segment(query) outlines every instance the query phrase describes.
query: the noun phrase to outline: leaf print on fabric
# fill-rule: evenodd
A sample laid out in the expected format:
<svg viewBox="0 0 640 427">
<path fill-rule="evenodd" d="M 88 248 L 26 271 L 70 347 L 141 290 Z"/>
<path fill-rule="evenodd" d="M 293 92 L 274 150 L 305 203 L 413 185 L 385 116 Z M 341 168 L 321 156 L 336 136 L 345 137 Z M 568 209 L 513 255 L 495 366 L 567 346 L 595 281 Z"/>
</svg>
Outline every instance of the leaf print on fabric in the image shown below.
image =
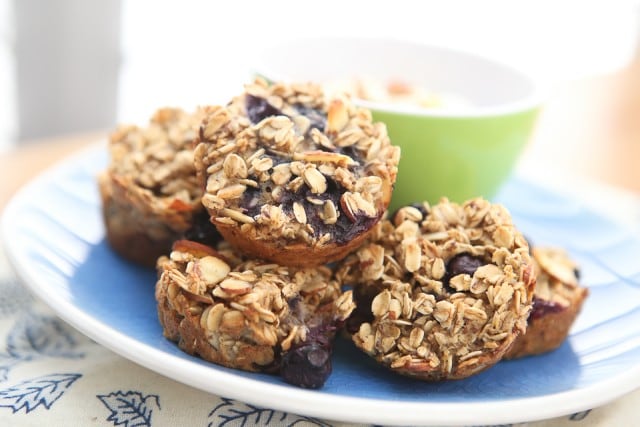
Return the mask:
<svg viewBox="0 0 640 427">
<path fill-rule="evenodd" d="M 275 422 L 280 426 L 294 427 L 312 426 L 323 427 L 330 427 L 332 425 L 314 418 L 295 415 L 270 409 L 259 408 L 255 406 L 225 398 L 221 398 L 222 402 L 215 407 L 209 414 L 209 422 L 208 427 L 221 427 L 268 426 Z"/>
<path fill-rule="evenodd" d="M 151 419 L 154 408 L 160 410 L 159 396 L 155 395 L 149 395 L 145 396 L 139 392 L 135 391 L 119 391 L 104 395 L 96 395 L 110 412 L 110 416 L 106 420 L 112 422 L 115 426 L 134 427 L 151 426 Z"/>
<path fill-rule="evenodd" d="M 0 407 L 11 408 L 14 413 L 24 409 L 26 414 L 43 405 L 48 410 L 82 374 L 51 374 L 24 381 L 11 387 L 0 389 Z"/>
<path fill-rule="evenodd" d="M 11 356 L 25 360 L 30 360 L 44 356 L 48 357 L 79 358 L 84 357 L 84 353 L 76 350 L 79 340 L 83 339 L 81 335 L 57 317 L 48 315 L 41 315 L 34 313 L 25 313 L 16 323 L 7 336 L 7 351 Z"/>
<path fill-rule="evenodd" d="M 587 410 L 581 412 L 575 413 L 569 416 L 569 420 L 574 421 L 581 421 L 583 420 L 590 414 L 591 410 Z"/>
<path fill-rule="evenodd" d="M 0 354 L 0 382 L 3 382 L 7 380 L 9 372 L 13 366 L 17 365 L 21 360 L 6 354 Z"/>
</svg>

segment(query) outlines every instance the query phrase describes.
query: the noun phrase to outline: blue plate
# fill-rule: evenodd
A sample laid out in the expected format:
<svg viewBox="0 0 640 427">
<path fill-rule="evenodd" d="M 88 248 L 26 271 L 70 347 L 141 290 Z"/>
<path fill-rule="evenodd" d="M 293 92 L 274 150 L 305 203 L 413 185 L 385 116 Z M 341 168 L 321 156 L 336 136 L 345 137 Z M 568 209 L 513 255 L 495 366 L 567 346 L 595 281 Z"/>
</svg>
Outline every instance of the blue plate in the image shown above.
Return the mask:
<svg viewBox="0 0 640 427">
<path fill-rule="evenodd" d="M 640 386 L 640 240 L 623 228 L 569 200 L 521 179 L 514 179 L 507 183 L 496 200 L 508 207 L 520 229 L 534 244 L 563 246 L 581 266 L 582 280 L 591 293 L 567 341 L 558 350 L 542 356 L 502 362 L 485 372 L 464 380 L 435 383 L 425 383 L 397 376 L 376 365 L 347 340 L 340 340 L 336 347 L 334 371 L 322 391 L 301 390 L 283 383 L 278 377 L 244 372 L 213 365 L 183 353 L 172 343 L 164 339 L 157 319 L 154 295 L 155 272 L 123 261 L 111 251 L 105 240 L 96 176 L 106 165 L 106 149 L 101 145 L 74 156 L 37 178 L 16 195 L 7 208 L 3 220 L 3 231 L 7 254 L 24 283 L 62 318 L 93 339 L 125 357 L 163 375 L 212 393 L 258 405 L 300 414 L 344 421 L 424 425 L 490 424 L 529 421 L 569 414 L 601 405 Z"/>
</svg>

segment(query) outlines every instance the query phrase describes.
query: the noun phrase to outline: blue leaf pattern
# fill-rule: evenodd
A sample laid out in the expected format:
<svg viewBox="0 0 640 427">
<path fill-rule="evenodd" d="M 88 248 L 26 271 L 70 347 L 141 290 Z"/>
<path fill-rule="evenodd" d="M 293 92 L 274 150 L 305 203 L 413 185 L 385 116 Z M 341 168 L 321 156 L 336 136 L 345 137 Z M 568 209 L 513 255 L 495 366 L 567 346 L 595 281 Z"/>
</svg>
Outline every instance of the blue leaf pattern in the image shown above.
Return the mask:
<svg viewBox="0 0 640 427">
<path fill-rule="evenodd" d="M 45 316 L 34 313 L 27 313 L 15 323 L 7 338 L 7 352 L 13 357 L 24 360 L 31 360 L 35 358 L 45 356 L 49 357 L 78 358 L 83 357 L 84 353 L 76 351 L 80 337 L 78 333 L 61 320 L 54 316 Z"/>
<path fill-rule="evenodd" d="M 570 416 L 569 415 L 569 420 L 574 421 L 581 421 L 583 420 L 590 414 L 591 410 L 588 410 L 576 413 L 575 413 Z"/>
<path fill-rule="evenodd" d="M 9 372 L 13 366 L 17 365 L 20 361 L 20 360 L 9 355 L 4 354 L 0 354 L 0 382 L 6 381 L 8 377 Z"/>
<path fill-rule="evenodd" d="M 209 422 L 208 427 L 239 426 L 239 427 L 250 426 L 268 426 L 274 421 L 277 425 L 290 427 L 297 426 L 306 426 L 329 427 L 332 425 L 314 418 L 295 415 L 274 410 L 261 408 L 226 398 L 221 398 L 222 402 L 213 409 L 209 415 Z"/>
<path fill-rule="evenodd" d="M 151 426 L 151 419 L 154 408 L 161 409 L 158 395 L 149 395 L 145 396 L 136 391 L 128 391 L 126 392 L 118 391 L 105 395 L 96 395 L 111 413 L 106 420 L 112 422 L 115 426 L 134 427 Z"/>
<path fill-rule="evenodd" d="M 0 390 L 0 407 L 11 408 L 14 414 L 24 408 L 26 414 L 43 405 L 48 410 L 82 374 L 52 374 L 24 381 L 14 386 Z"/>
</svg>

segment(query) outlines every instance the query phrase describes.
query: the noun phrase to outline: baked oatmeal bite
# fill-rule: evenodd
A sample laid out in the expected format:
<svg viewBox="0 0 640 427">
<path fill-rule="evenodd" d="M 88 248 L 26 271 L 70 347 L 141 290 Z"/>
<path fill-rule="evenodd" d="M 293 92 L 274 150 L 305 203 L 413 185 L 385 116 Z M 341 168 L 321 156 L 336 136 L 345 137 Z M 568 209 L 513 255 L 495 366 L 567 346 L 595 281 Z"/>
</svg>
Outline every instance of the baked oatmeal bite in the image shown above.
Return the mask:
<svg viewBox="0 0 640 427">
<path fill-rule="evenodd" d="M 342 262 L 337 276 L 348 285 L 352 285 L 357 308 L 347 322 L 347 329 L 357 347 L 394 372 L 423 380 L 461 379 L 485 370 L 500 360 L 520 334 L 524 333 L 531 308 L 535 279 L 527 242 L 513 224 L 509 212 L 502 206 L 477 197 L 460 205 L 444 199 L 434 206 L 425 204 L 400 208 L 390 220 L 384 220 L 376 227 L 371 240 Z"/>
<path fill-rule="evenodd" d="M 215 249 L 195 242 L 181 240 L 176 242 L 170 255 L 158 259 L 158 280 L 156 286 L 159 319 L 167 338 L 178 343 L 182 350 L 208 361 L 231 368 L 280 374 L 286 382 L 305 388 L 321 388 L 331 372 L 331 358 L 333 338 L 354 307 L 351 291 L 344 292 L 328 267 L 306 268 L 292 268 L 241 257 L 224 241 Z"/>
<path fill-rule="evenodd" d="M 505 357 L 509 359 L 540 354 L 551 351 L 559 347 L 565 340 L 588 295 L 588 289 L 579 285 L 579 270 L 578 266 L 563 249 L 551 247 L 536 247 L 531 250 L 537 282 L 533 300 L 533 307 L 528 320 L 528 325 L 526 333 L 518 337 Z"/>
<path fill-rule="evenodd" d="M 207 113 L 200 129 L 199 143 L 195 151 L 195 166 L 204 189 L 202 203 L 211 215 L 211 220 L 226 239 L 244 253 L 289 266 L 317 266 L 342 258 L 355 249 L 365 240 L 388 206 L 396 176 L 400 152 L 398 147 L 391 145 L 384 123 L 373 123 L 370 111 L 354 107 L 347 98 L 326 99 L 319 85 L 309 84 L 268 84 L 260 79 L 247 86 L 243 94 L 235 98 L 226 107 Z"/>
<path fill-rule="evenodd" d="M 122 125 L 110 135 L 109 147 L 110 161 L 107 168 L 98 178 L 102 202 L 103 214 L 107 238 L 113 249 L 122 256 L 134 262 L 153 267 L 158 257 L 169 252 L 173 242 L 193 226 L 195 216 L 203 210 L 200 201 L 202 189 L 197 180 L 193 162 L 193 142 L 204 114 L 203 109 L 190 114 L 178 108 L 164 108 L 156 111 L 147 126 Z M 208 222 L 208 217 L 202 220 Z"/>
</svg>

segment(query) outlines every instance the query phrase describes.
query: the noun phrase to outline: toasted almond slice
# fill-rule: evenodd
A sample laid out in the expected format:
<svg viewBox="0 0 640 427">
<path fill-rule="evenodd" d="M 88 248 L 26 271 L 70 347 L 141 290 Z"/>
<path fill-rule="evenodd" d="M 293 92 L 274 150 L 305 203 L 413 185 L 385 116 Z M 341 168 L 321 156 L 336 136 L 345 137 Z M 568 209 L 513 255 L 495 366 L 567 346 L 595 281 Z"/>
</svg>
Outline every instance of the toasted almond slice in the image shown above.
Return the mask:
<svg viewBox="0 0 640 427">
<path fill-rule="evenodd" d="M 576 265 L 572 263 L 566 254 L 562 250 L 556 249 L 534 248 L 532 252 L 535 259 L 543 270 L 552 277 L 561 282 L 573 286 L 577 286 L 578 284 L 575 272 Z"/>
<path fill-rule="evenodd" d="M 242 295 L 248 293 L 253 287 L 251 283 L 245 281 L 232 278 L 227 278 L 219 284 L 220 288 L 224 290 L 227 294 L 232 295 Z"/>
<path fill-rule="evenodd" d="M 222 260 L 214 256 L 206 256 L 195 261 L 194 262 L 194 272 L 207 286 L 211 287 L 217 284 L 227 276 L 230 271 L 230 268 L 228 264 Z"/>
<path fill-rule="evenodd" d="M 327 119 L 326 132 L 336 134 L 342 130 L 347 124 L 349 120 L 349 115 L 346 106 L 342 100 L 338 99 L 335 99 L 330 102 L 328 109 L 327 115 Z"/>
<path fill-rule="evenodd" d="M 321 163 L 323 162 L 334 163 L 340 166 L 347 166 L 351 165 L 355 163 L 353 159 L 346 155 L 338 153 L 316 150 L 318 151 L 311 151 L 299 153 L 294 153 L 293 158 L 294 160 L 311 162 L 314 163 Z"/>
<path fill-rule="evenodd" d="M 173 251 L 184 252 L 194 255 L 196 257 L 212 256 L 224 259 L 216 250 L 206 245 L 189 240 L 178 240 L 173 244 L 172 249 Z"/>
</svg>

